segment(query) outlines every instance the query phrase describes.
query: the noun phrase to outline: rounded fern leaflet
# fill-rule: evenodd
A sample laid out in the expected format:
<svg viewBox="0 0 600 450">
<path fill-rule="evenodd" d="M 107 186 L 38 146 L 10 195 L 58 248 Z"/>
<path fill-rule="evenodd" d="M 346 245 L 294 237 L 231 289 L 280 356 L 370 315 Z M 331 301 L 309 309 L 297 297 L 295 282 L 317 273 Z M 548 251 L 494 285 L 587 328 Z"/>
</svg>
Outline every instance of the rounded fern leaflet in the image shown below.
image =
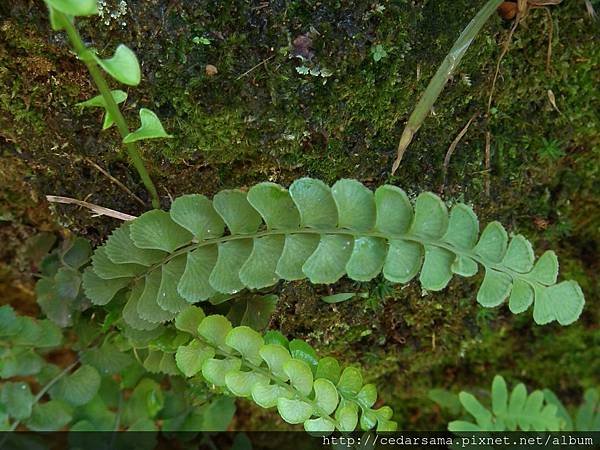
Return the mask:
<svg viewBox="0 0 600 450">
<path fill-rule="evenodd" d="M 393 283 L 406 283 L 418 276 L 423 289 L 434 291 L 444 289 L 454 274 L 466 277 L 474 276 L 482 265 L 485 275 L 476 300 L 484 307 L 495 307 L 507 300 L 512 313 L 521 313 L 532 305 L 535 323 L 545 324 L 555 320 L 564 325 L 574 322 L 582 312 L 585 297 L 576 281 L 557 282 L 558 261 L 554 251 L 546 251 L 536 262 L 531 244 L 521 235 L 510 237 L 499 222 L 490 222 L 480 235 L 478 220 L 471 207 L 458 203 L 448 212 L 445 203 L 433 193 L 420 193 L 413 207 L 404 191 L 393 185 L 380 186 L 374 193 L 356 180 L 342 179 L 330 187 L 317 179 L 303 178 L 294 182 L 288 190 L 274 183 L 259 183 L 245 192 L 238 190 L 222 190 L 211 200 L 200 194 L 181 196 L 173 202 L 170 212 L 152 210 L 115 230 L 104 245 L 95 250 L 92 266 L 85 270 L 83 280 L 85 292 L 96 305 L 108 304 L 121 290 L 127 301 L 122 314 L 126 323 L 137 329 L 149 330 L 173 318 L 189 304 L 208 300 L 217 295 L 233 294 L 245 289 L 259 289 L 274 285 L 280 280 L 297 280 L 307 278 L 313 283 L 332 284 L 344 276 L 359 281 L 369 281 L 380 274 Z"/>
</svg>

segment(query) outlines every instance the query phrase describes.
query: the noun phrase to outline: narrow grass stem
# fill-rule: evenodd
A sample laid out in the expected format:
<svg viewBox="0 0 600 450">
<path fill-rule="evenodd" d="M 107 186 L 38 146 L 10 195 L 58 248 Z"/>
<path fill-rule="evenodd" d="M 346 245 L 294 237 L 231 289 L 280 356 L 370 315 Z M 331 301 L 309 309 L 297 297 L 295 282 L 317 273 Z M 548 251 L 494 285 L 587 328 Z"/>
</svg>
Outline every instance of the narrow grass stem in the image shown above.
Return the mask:
<svg viewBox="0 0 600 450">
<path fill-rule="evenodd" d="M 453 74 L 470 45 L 483 26 L 504 0 L 489 0 L 479 11 L 463 31 L 437 70 L 409 118 L 402 135 L 398 146 L 397 157 L 392 166 L 392 175 L 396 172 L 404 154 L 411 141 L 429 113 L 432 107 L 449 79 Z"/>
</svg>

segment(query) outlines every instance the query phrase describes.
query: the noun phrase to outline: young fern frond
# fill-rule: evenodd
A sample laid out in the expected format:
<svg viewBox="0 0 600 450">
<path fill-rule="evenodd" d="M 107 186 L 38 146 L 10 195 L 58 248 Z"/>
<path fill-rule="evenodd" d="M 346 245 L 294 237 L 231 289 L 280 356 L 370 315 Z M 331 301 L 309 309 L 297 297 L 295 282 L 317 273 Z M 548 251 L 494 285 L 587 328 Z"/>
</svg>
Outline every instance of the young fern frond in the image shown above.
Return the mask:
<svg viewBox="0 0 600 450">
<path fill-rule="evenodd" d="M 201 373 L 204 380 L 210 384 L 227 389 L 236 396 L 249 398 L 263 408 L 276 407 L 282 418 L 290 424 L 303 424 L 305 429 L 310 432 L 354 431 L 359 424 L 362 430 L 395 431 L 397 424 L 391 420 L 392 410 L 385 406 L 376 410 L 372 408 L 378 398 L 375 386 L 371 384 L 363 385 L 362 375 L 358 369 L 349 367 L 342 371 L 338 362 L 331 356 L 308 363 L 305 356 L 294 351 L 289 342 L 280 333 L 271 331 L 264 336 L 246 326 L 233 327 L 225 317 L 220 315 L 205 316 L 200 308 L 190 306 L 177 315 L 175 322 L 177 328 L 192 335 L 192 339 L 185 345 L 179 346 L 175 358 L 179 369 L 189 378 Z"/>
<path fill-rule="evenodd" d="M 489 431 L 514 431 L 518 429 L 524 431 L 560 431 L 565 424 L 559 415 L 557 405 L 549 401 L 541 390 L 537 390 L 528 395 L 526 387 L 521 383 L 517 385 L 509 395 L 506 383 L 502 376 L 496 375 L 493 380 L 491 393 L 492 401 L 492 411 L 488 410 L 471 394 L 462 391 L 459 395 L 459 400 L 468 413 L 474 417 L 475 423 L 461 420 L 450 422 L 448 426 L 449 431 L 458 432 Z"/>
<path fill-rule="evenodd" d="M 596 388 L 588 388 L 584 393 L 582 402 L 573 417 L 569 413 L 564 405 L 552 391 L 548 389 L 543 390 L 546 402 L 557 407 L 557 414 L 562 422 L 561 427 L 561 431 L 600 431 L 600 391 Z"/>
<path fill-rule="evenodd" d="M 484 267 L 485 275 L 476 299 L 484 307 L 496 307 L 507 299 L 512 313 L 521 313 L 534 304 L 533 316 L 536 323 L 544 324 L 557 320 L 562 326 L 574 322 L 582 312 L 585 297 L 576 281 L 557 282 L 558 262 L 554 251 L 547 251 L 536 262 L 531 244 L 520 234 L 509 239 L 506 231 L 498 221 L 489 223 L 480 235 L 478 219 L 470 207 L 459 203 L 449 213 L 440 198 L 428 192 L 418 195 L 414 209 L 404 191 L 393 185 L 380 186 L 374 193 L 356 180 L 339 180 L 331 188 L 319 180 L 303 178 L 294 182 L 288 190 L 274 183 L 259 183 L 248 191 L 226 190 L 216 194 L 212 201 L 202 195 L 186 195 L 175 199 L 169 212 L 152 210 L 115 230 L 105 244 L 96 250 L 91 267 L 86 270 L 83 281 L 86 293 L 95 304 L 106 304 L 122 289 L 128 289 L 128 301 L 123 313 L 126 322 L 136 329 L 151 329 L 172 318 L 188 304 L 207 300 L 216 295 L 236 293 L 245 288 L 258 289 L 274 285 L 279 279 L 296 280 L 307 278 L 313 283 L 332 284 L 345 275 L 356 281 L 369 281 L 381 273 L 391 282 L 406 283 L 420 273 L 419 280 L 424 290 L 439 291 L 446 286 L 454 274 L 468 277 L 477 274 L 479 265 Z"/>
</svg>

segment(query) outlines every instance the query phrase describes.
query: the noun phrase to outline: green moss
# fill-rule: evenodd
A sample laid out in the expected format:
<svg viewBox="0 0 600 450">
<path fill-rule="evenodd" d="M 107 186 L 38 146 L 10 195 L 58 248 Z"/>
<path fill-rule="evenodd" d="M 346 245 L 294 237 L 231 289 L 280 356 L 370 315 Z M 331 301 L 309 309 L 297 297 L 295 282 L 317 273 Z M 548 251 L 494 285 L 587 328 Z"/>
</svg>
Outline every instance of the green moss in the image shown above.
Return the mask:
<svg viewBox="0 0 600 450">
<path fill-rule="evenodd" d="M 285 184 L 305 174 L 330 182 L 343 177 L 357 178 L 371 186 L 392 181 L 413 195 L 424 189 L 440 191 L 443 160 L 450 143 L 473 114 L 479 114 L 450 160 L 444 195 L 450 202 L 460 200 L 472 203 L 483 221 L 500 220 L 511 232 L 527 234 L 540 252 L 551 247 L 559 254 L 562 276 L 578 279 L 588 299 L 581 323 L 568 327 L 534 327 L 530 312 L 514 318 L 505 306 L 491 311 L 478 308 L 472 293 L 482 274 L 472 280 L 455 279 L 445 291 L 423 295 L 416 282 L 394 290 L 382 301 L 355 300 L 332 307 L 319 300 L 330 292 L 304 283 L 288 283 L 279 289 L 281 300 L 271 325 L 289 335 L 304 337 L 322 353 L 331 353 L 346 363 L 361 366 L 380 387 L 383 399 L 394 407 L 402 428 L 444 428 L 445 420 L 426 396 L 428 389 L 488 386 L 495 372 L 535 387 L 549 387 L 577 402 L 582 388 L 600 384 L 598 361 L 598 243 L 598 158 L 600 151 L 600 101 L 598 97 L 600 50 L 591 37 L 592 27 L 581 2 L 566 2 L 550 9 L 554 23 L 551 71 L 546 72 L 547 18 L 543 10 L 533 10 L 515 34 L 510 50 L 503 61 L 488 122 L 484 117 L 495 64 L 510 25 L 494 17 L 473 44 L 407 152 L 395 177 L 388 176 L 403 126 L 421 92 L 463 27 L 485 1 L 354 2 L 351 9 L 339 2 L 271 2 L 263 9 L 245 1 L 130 2 L 126 27 L 87 19 L 81 23 L 83 35 L 106 53 L 121 41 L 135 49 L 144 65 L 141 87 L 130 90 L 126 113 L 136 127 L 136 110 L 143 105 L 157 111 L 174 140 L 144 144 L 144 152 L 166 206 L 170 197 L 193 192 L 211 194 L 225 187 L 244 186 L 267 179 Z M 95 94 L 83 67 L 70 54 L 61 35 L 50 32 L 42 4 L 26 12 L 27 1 L 1 6 L 5 37 L 0 46 L 0 117 L 2 154 L 32 162 L 31 188 L 40 195 L 51 193 L 80 198 L 133 214 L 143 210 L 133 199 L 84 162 L 84 156 L 103 166 L 142 198 L 148 198 L 132 170 L 119 153 L 116 133 L 99 131 L 100 118 L 92 111 L 81 112 L 73 105 Z M 59 222 L 99 242 L 115 224 L 66 207 L 59 209 Z M 239 418 L 238 428 L 265 429 L 277 418 L 252 408 Z M 300 61 L 294 39 L 308 33 L 313 43 L 309 60 Z M 357 286 L 342 281 L 333 291 L 368 291 L 373 300 L 378 282 Z M 298 74 L 296 66 L 332 71 L 329 77 Z M 491 171 L 485 167 L 485 131 L 491 132 Z M 371 50 L 381 44 L 388 55 L 376 63 Z M 554 141 L 561 151 L 549 159 L 543 148 Z M 209 77 L 205 65 L 215 65 L 219 73 Z M 193 42 L 196 35 L 211 40 L 209 45 Z M 559 112 L 549 101 L 548 90 L 553 92 Z"/>
</svg>

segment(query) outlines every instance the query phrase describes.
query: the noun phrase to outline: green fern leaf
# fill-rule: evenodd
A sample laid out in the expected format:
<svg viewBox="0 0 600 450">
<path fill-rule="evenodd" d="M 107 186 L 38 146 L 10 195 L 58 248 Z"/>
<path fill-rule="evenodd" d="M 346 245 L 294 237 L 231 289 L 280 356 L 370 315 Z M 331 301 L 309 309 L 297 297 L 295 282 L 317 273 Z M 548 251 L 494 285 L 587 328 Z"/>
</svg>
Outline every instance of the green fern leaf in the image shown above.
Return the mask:
<svg viewBox="0 0 600 450">
<path fill-rule="evenodd" d="M 89 365 L 81 365 L 76 371 L 69 375 L 60 379 L 50 390 L 50 394 L 53 399 L 60 400 L 72 406 L 80 406 L 89 402 L 96 394 L 100 387 L 101 379 L 100 375 L 96 369 Z"/>
<path fill-rule="evenodd" d="M 10 382 L 3 384 L 0 397 L 0 401 L 7 409 L 10 416 L 17 420 L 23 420 L 27 418 L 31 415 L 34 402 L 34 397 L 28 384 L 23 382 Z"/>
<path fill-rule="evenodd" d="M 492 412 L 484 406 L 472 395 L 463 391 L 459 395 L 459 400 L 467 412 L 475 419 L 475 423 L 464 421 L 454 421 L 449 423 L 448 428 L 452 432 L 469 431 L 514 431 L 518 429 L 522 431 L 561 431 L 561 420 L 559 416 L 557 406 L 552 402 L 546 401 L 543 391 L 535 391 L 528 395 L 526 388 L 523 384 L 518 384 L 509 395 L 505 380 L 499 374 L 493 380 L 491 393 L 492 401 Z"/>
<path fill-rule="evenodd" d="M 284 420 L 292 424 L 303 424 L 307 431 L 352 431 L 360 424 L 364 430 L 375 428 L 394 429 L 396 423 L 391 421 L 392 412 L 390 408 L 372 409 L 377 399 L 377 393 L 374 385 L 363 385 L 362 376 L 357 368 L 346 368 L 340 376 L 339 362 L 330 357 L 319 360 L 313 349 L 302 341 L 294 340 L 286 347 L 287 341 L 276 333 L 271 332 L 264 336 L 245 326 L 233 327 L 225 317 L 218 315 L 204 317 L 199 308 L 191 307 L 179 313 L 175 320 L 179 329 L 187 331 L 190 341 L 178 347 L 175 357 L 178 369 L 188 378 L 201 372 L 205 380 L 212 385 L 225 388 L 235 396 L 250 398 L 260 406 L 266 408 L 276 407 Z M 157 362 L 161 357 L 155 356 Z M 196 328 L 198 318 L 200 322 Z"/>
<path fill-rule="evenodd" d="M 368 281 L 382 273 L 387 280 L 397 283 L 407 283 L 418 275 L 422 288 L 433 291 L 444 289 L 455 274 L 468 277 L 476 274 L 482 265 L 486 276 L 475 298 L 484 307 L 497 307 L 508 299 L 509 310 L 520 314 L 532 305 L 535 323 L 544 324 L 555 320 L 564 326 L 577 320 L 583 308 L 584 296 L 576 281 L 557 283 L 558 264 L 555 253 L 549 250 L 535 263 L 531 244 L 519 234 L 509 240 L 506 230 L 497 222 L 488 223 L 479 237 L 479 223 L 472 209 L 462 204 L 455 205 L 449 213 L 440 198 L 431 193 L 422 193 L 417 197 L 414 208 L 403 191 L 395 186 L 381 186 L 374 193 L 355 180 L 340 180 L 330 188 L 319 180 L 303 178 L 294 182 L 288 190 L 273 183 L 261 183 L 249 189 L 248 194 L 239 190 L 221 191 L 212 201 L 201 195 L 188 195 L 175 200 L 169 213 L 157 210 L 148 212 L 113 233 L 105 245 L 97 249 L 92 259 L 93 272 L 102 280 L 118 280 L 103 288 L 100 281 L 89 274 L 83 280 L 84 288 L 95 304 L 106 304 L 129 278 L 126 290 L 139 283 L 150 284 L 147 293 L 139 298 L 141 319 L 153 324 L 169 320 L 188 303 L 210 300 L 224 294 L 234 294 L 244 289 L 261 289 L 275 284 L 281 279 L 290 281 L 307 278 L 314 283 L 331 284 L 345 276 L 357 281 Z M 157 293 L 152 288 L 159 282 Z"/>
<path fill-rule="evenodd" d="M 95 0 L 45 0 L 49 7 L 53 8 L 65 14 L 75 16 L 86 16 L 98 14 L 97 1 Z"/>
</svg>

